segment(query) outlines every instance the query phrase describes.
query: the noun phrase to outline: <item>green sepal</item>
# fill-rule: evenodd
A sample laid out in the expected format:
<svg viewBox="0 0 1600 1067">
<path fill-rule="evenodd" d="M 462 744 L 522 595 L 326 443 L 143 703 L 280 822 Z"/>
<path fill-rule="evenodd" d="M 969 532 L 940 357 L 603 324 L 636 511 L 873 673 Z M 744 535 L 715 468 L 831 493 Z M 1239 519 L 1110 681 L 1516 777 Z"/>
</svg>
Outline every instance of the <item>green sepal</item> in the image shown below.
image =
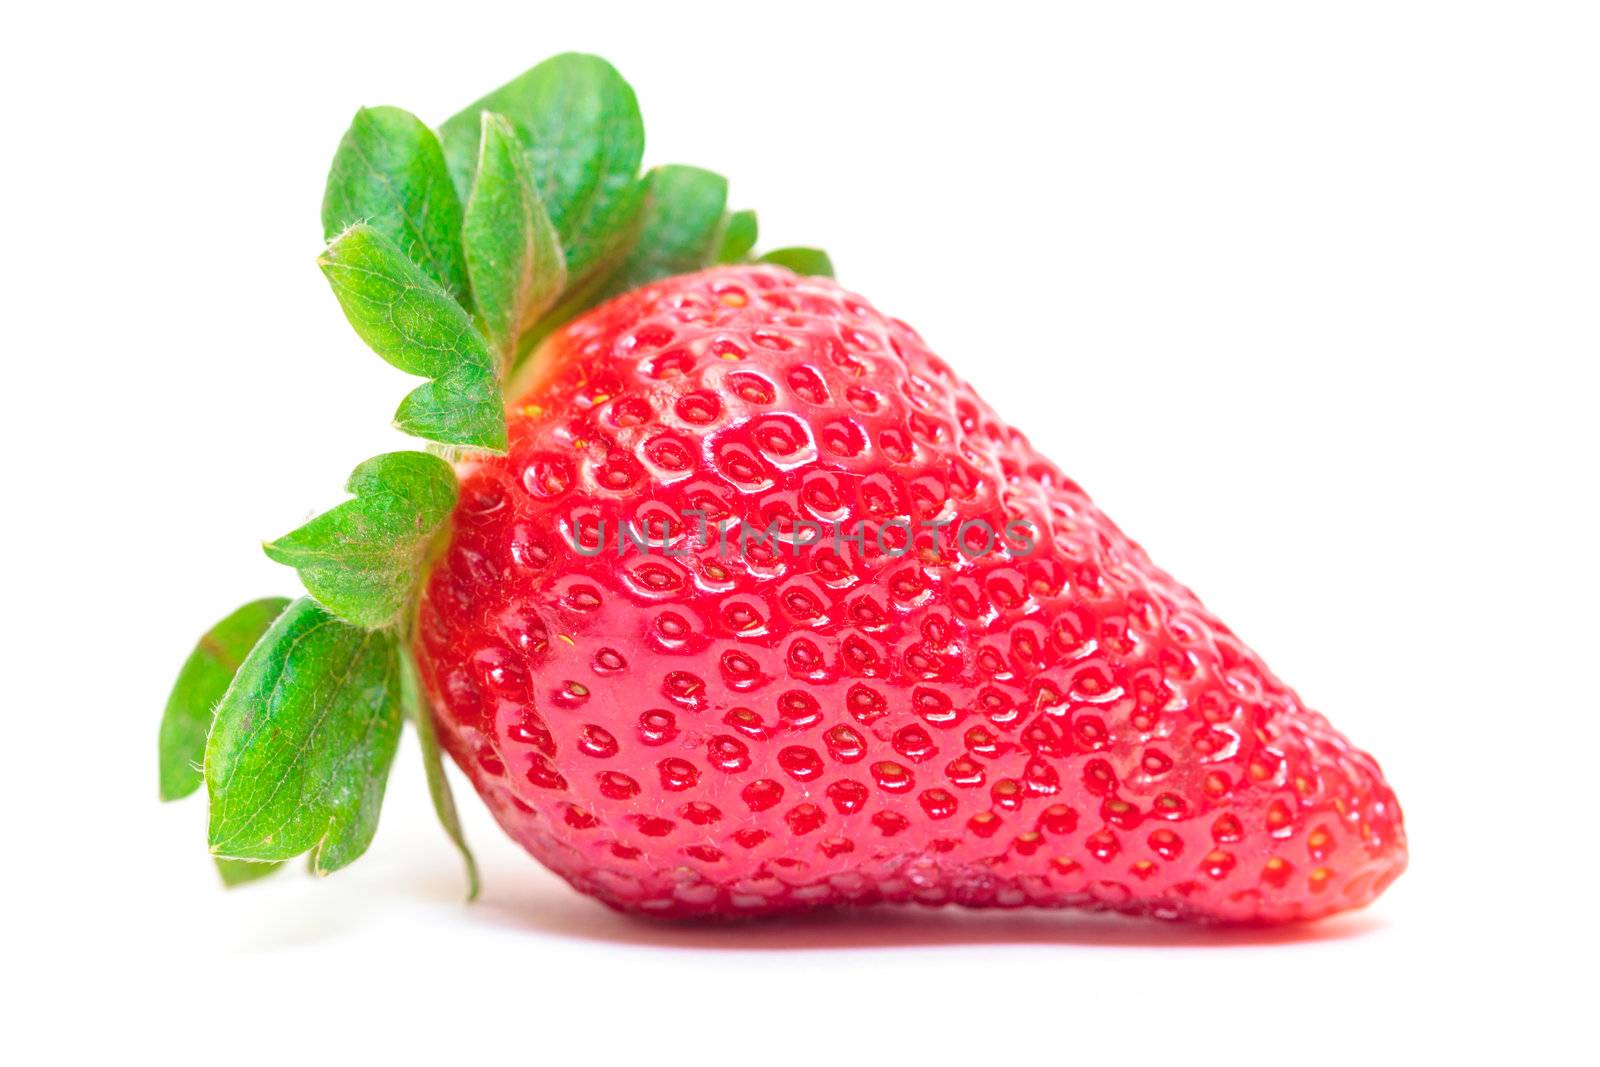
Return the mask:
<svg viewBox="0 0 1600 1067">
<path fill-rule="evenodd" d="M 463 212 L 437 137 L 419 118 L 398 108 L 379 107 L 359 110 L 336 152 L 327 181 L 322 211 L 324 239 L 330 241 L 354 224 L 365 223 L 389 239 L 457 300 L 467 305 L 470 292 L 462 242 Z"/>
<path fill-rule="evenodd" d="M 214 855 L 239 860 L 283 861 L 310 851 L 313 870 L 322 875 L 345 866 L 364 852 L 375 834 L 385 786 L 398 742 L 402 719 L 398 641 L 392 631 L 366 631 L 341 622 L 306 597 L 290 605 L 249 653 L 218 707 L 206 748 L 205 777 L 210 801 L 209 846 Z"/>
<path fill-rule="evenodd" d="M 520 335 L 556 302 L 566 284 L 566 265 L 559 239 L 533 183 L 518 136 L 508 120 L 491 112 L 482 113 L 478 164 L 463 226 L 466 260 L 478 313 L 490 343 L 506 361 L 514 355 Z"/>
<path fill-rule="evenodd" d="M 357 224 L 341 233 L 318 261 L 354 329 L 377 354 L 404 372 L 433 379 L 404 397 L 394 421 L 402 431 L 442 443 L 502 451 L 506 448 L 506 425 L 497 376 L 497 361 L 466 310 L 389 239 L 368 224 Z"/>
<path fill-rule="evenodd" d="M 827 253 L 819 249 L 806 247 L 788 247 L 770 251 L 759 257 L 759 262 L 772 264 L 784 267 L 799 275 L 808 276 L 835 277 L 833 265 Z"/>
<path fill-rule="evenodd" d="M 693 166 L 669 165 L 654 168 L 647 177 L 648 192 L 642 232 L 622 267 L 607 285 L 607 293 L 625 292 L 664 277 L 702 269 L 714 262 L 723 225 L 728 187 L 725 177 Z"/>
<path fill-rule="evenodd" d="M 409 649 L 401 648 L 402 694 L 407 716 L 411 719 L 417 735 L 431 800 L 441 825 L 461 856 L 468 883 L 468 901 L 476 899 L 480 890 L 479 872 L 474 856 L 466 842 L 444 767 L 433 719 Z"/>
<path fill-rule="evenodd" d="M 225 888 L 233 888 L 259 880 L 284 867 L 282 862 L 257 862 L 214 857 L 214 863 Z"/>
<path fill-rule="evenodd" d="M 262 548 L 270 559 L 297 569 L 307 591 L 328 611 L 343 620 L 359 627 L 376 628 L 392 624 L 411 600 L 424 559 L 456 503 L 457 485 L 452 467 L 439 457 L 416 451 L 401 451 L 372 457 L 354 469 L 344 488 L 355 496 Z"/>
<path fill-rule="evenodd" d="M 757 241 L 759 229 L 756 212 L 752 210 L 743 210 L 730 213 L 724 225 L 715 259 L 717 264 L 728 264 L 744 262 Z"/>
<path fill-rule="evenodd" d="M 166 704 L 159 732 L 160 800 L 176 800 L 195 792 L 204 781 L 201 766 L 215 709 L 250 650 L 290 602 L 287 598 L 273 597 L 247 603 L 216 624 L 203 635 L 183 665 Z"/>
<path fill-rule="evenodd" d="M 486 110 L 505 116 L 515 127 L 523 144 L 535 185 L 565 249 L 568 275 L 575 286 L 593 274 L 609 273 L 622 259 L 636 230 L 633 221 L 643 203 L 643 184 L 637 179 L 644 146 L 643 124 L 634 92 L 611 64 L 595 56 L 569 53 L 550 58 L 459 112 L 439 128 L 445 159 L 459 195 L 465 198 L 471 189 L 479 156 L 480 114 Z"/>
</svg>

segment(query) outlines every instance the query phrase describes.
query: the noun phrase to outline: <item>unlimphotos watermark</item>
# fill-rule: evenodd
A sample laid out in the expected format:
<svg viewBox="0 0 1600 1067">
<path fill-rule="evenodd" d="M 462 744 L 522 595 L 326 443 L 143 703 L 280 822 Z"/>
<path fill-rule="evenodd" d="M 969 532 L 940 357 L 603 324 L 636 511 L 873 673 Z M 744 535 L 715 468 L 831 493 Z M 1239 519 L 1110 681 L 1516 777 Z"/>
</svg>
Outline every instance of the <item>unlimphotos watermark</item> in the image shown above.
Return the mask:
<svg viewBox="0 0 1600 1067">
<path fill-rule="evenodd" d="M 568 541 L 579 555 L 595 558 L 611 550 L 618 558 L 632 553 L 680 558 L 714 547 L 719 556 L 735 553 L 748 556 L 752 548 L 767 554 L 788 552 L 793 557 L 824 543 L 839 553 L 848 545 L 864 553 L 872 547 L 891 559 L 905 556 L 921 547 L 937 549 L 950 542 L 966 560 L 1002 552 L 1010 558 L 1027 558 L 1038 545 L 1034 524 L 1027 519 L 1011 519 L 998 527 L 983 518 L 918 520 L 900 517 L 879 522 L 860 520 L 848 524 L 837 521 L 773 520 L 764 529 L 736 518 L 714 523 L 704 510 L 690 509 L 679 513 L 686 523 L 693 520 L 696 534 L 674 533 L 669 519 L 631 523 L 598 519 L 590 523 L 570 522 Z"/>
</svg>

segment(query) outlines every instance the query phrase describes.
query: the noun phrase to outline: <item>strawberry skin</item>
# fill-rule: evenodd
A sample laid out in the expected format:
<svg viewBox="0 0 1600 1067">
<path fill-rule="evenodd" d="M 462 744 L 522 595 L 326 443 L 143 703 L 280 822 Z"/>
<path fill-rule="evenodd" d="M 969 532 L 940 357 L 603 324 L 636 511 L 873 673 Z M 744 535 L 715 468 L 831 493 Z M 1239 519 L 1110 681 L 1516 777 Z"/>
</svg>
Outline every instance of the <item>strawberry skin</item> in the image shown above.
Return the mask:
<svg viewBox="0 0 1600 1067">
<path fill-rule="evenodd" d="M 933 355 L 913 331 L 828 281 L 765 266 L 731 266 L 663 280 L 615 299 L 555 334 L 533 358 L 535 378 L 510 407 L 509 454 L 464 460 L 451 542 L 425 580 L 414 648 L 442 742 L 511 836 L 573 885 L 620 909 L 667 916 L 756 915 L 847 903 L 1085 906 L 1172 918 L 1275 922 L 1310 918 L 1370 903 L 1406 866 L 1402 813 L 1377 764 L 1308 708 L 1253 653 Z"/>
</svg>

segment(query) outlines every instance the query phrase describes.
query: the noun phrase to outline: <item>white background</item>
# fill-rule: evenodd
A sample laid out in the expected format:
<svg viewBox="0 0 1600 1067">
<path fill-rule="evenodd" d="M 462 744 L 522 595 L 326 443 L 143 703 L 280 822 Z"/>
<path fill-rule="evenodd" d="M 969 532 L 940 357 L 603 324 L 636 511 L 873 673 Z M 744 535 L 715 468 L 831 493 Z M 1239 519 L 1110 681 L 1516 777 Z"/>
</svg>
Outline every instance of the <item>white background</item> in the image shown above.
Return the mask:
<svg viewBox="0 0 1600 1067">
<path fill-rule="evenodd" d="M 5 801 L 7 1015 L 0 1043 L 234 1062 L 413 1055 L 437 1062 L 1079 1062 L 1394 1062 L 1400 1055 L 1551 1053 L 1586 1027 L 1594 996 L 1597 789 L 1596 357 L 1600 357 L 1600 33 L 1589 5 L 1451 3 L 1007 5 L 517 3 L 500 9 L 437 3 L 11 9 L 3 35 L 6 432 Z M 156 804 L 155 728 L 169 682 L 198 631 L 245 599 L 295 588 L 254 546 L 332 502 L 355 461 L 405 442 L 385 425 L 408 381 L 361 348 L 314 267 L 324 169 L 355 107 L 392 102 L 436 121 L 533 62 L 568 47 L 605 53 L 640 91 L 649 133 L 647 162 L 690 161 L 731 175 L 736 203 L 760 208 L 764 242 L 824 244 L 846 283 L 906 320 L 1320 708 L 1381 760 L 1406 808 L 1413 869 L 1369 912 L 1279 934 L 1230 934 L 1069 915 L 888 912 L 712 930 L 639 925 L 574 894 L 518 852 L 458 783 L 487 896 L 470 908 L 406 743 L 374 848 L 356 867 L 316 885 L 296 873 L 225 895 L 203 851 L 203 803 Z"/>
</svg>

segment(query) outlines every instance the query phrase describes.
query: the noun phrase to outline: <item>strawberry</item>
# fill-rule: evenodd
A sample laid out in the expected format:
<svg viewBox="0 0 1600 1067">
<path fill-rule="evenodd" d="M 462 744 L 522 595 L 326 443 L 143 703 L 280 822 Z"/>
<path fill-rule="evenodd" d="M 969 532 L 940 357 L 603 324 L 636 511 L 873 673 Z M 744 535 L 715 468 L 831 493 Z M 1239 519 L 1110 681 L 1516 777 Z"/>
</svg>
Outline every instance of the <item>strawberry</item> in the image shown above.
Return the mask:
<svg viewBox="0 0 1600 1067">
<path fill-rule="evenodd" d="M 638 180 L 631 92 L 602 60 L 565 55 L 540 66 L 433 131 L 394 108 L 361 112 L 336 159 L 325 206 L 325 271 L 354 327 L 384 359 L 429 380 L 401 403 L 397 424 L 448 449 L 392 453 L 357 466 L 347 502 L 266 547 L 299 572 L 310 597 L 248 604 L 203 638 L 176 688 L 163 729 L 163 796 L 208 786 L 211 846 L 230 885 L 303 852 L 321 873 L 353 861 L 370 842 L 402 722 L 416 727 L 437 811 L 473 871 L 439 759 L 447 751 L 512 838 L 577 888 L 621 909 L 660 916 L 752 916 L 849 903 L 1081 906 L 1172 918 L 1278 923 L 1368 904 L 1406 867 L 1401 811 L 1374 760 L 1342 737 L 995 413 L 909 328 L 836 284 L 820 251 L 788 248 L 750 262 L 755 216 L 726 212 L 722 179 L 690 167 L 659 168 Z M 543 148 L 555 139 L 594 164 L 567 168 Z"/>
<path fill-rule="evenodd" d="M 1005 423 L 908 328 L 832 282 L 766 266 L 730 266 L 665 280 L 619 298 L 563 329 L 534 358 L 535 379 L 511 407 L 509 454 L 462 463 L 453 539 L 423 594 L 416 649 L 445 745 L 511 836 L 580 889 L 619 907 L 666 915 L 753 914 L 846 902 L 1085 905 L 1232 919 L 1298 919 L 1368 902 L 1401 871 L 1405 849 L 1398 808 L 1376 765 L 1309 710 L 1186 589 L 1160 570 L 1072 482 Z"/>
</svg>

